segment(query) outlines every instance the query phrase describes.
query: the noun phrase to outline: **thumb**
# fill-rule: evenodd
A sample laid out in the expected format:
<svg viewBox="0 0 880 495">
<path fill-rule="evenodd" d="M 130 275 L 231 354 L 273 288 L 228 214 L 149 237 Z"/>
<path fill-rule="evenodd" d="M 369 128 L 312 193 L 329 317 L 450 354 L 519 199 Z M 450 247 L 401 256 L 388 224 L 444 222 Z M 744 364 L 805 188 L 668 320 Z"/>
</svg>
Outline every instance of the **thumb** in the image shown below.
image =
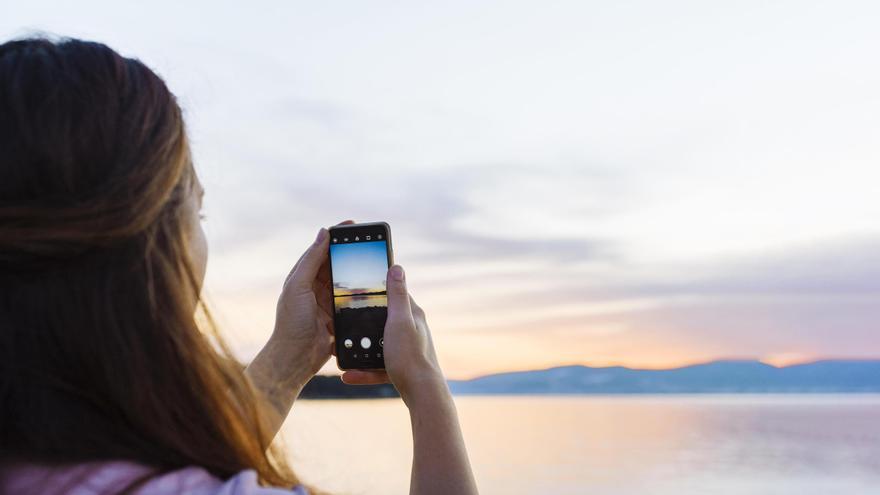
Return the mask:
<svg viewBox="0 0 880 495">
<path fill-rule="evenodd" d="M 310 245 L 294 268 L 294 270 L 290 277 L 290 282 L 296 287 L 310 290 L 321 266 L 327 258 L 327 241 L 329 237 L 327 229 L 322 228 L 319 232 L 314 242 Z"/>
<path fill-rule="evenodd" d="M 388 313 L 388 323 L 396 322 L 413 321 L 410 299 L 406 285 L 404 269 L 399 265 L 393 265 L 387 272 L 386 284 Z"/>
</svg>

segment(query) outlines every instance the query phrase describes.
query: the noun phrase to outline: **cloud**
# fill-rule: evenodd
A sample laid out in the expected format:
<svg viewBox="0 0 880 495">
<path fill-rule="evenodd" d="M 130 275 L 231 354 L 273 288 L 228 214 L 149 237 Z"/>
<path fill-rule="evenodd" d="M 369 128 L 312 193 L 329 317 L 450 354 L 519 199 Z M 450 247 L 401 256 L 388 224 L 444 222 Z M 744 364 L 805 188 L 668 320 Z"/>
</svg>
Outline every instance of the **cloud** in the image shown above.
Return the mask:
<svg viewBox="0 0 880 495">
<path fill-rule="evenodd" d="M 566 235 L 546 234 L 531 222 L 524 222 L 519 233 L 487 223 L 478 230 L 459 224 L 485 212 L 484 204 L 473 201 L 474 195 L 487 188 L 502 190 L 509 188 L 513 177 L 522 182 L 545 179 L 552 167 L 539 168 L 520 165 L 492 165 L 458 166 L 439 169 L 396 171 L 374 171 L 360 169 L 355 165 L 321 173 L 313 168 L 285 164 L 281 159 L 265 156 L 260 167 L 271 171 L 259 178 L 251 176 L 244 183 L 220 185 L 219 197 L 237 208 L 224 210 L 224 231 L 216 240 L 226 248 L 243 247 L 273 237 L 307 219 L 316 219 L 312 227 L 333 221 L 357 216 L 359 221 L 388 220 L 395 232 L 401 231 L 401 242 L 412 242 L 415 250 L 407 257 L 417 263 L 450 263 L 496 259 L 523 259 L 541 257 L 562 262 L 581 262 L 587 259 L 615 257 L 614 244 L 610 239 L 590 238 L 589 234 L 573 231 Z M 553 205 L 545 204 L 553 199 L 545 194 L 520 199 L 513 207 L 529 209 L 541 215 L 555 216 L 557 212 Z M 552 181 L 591 181 L 589 170 L 566 170 L 558 167 Z M 575 200 L 569 202 L 572 211 L 560 211 L 559 215 L 604 214 L 584 212 L 590 207 Z M 251 203 L 253 208 L 243 208 L 239 205 Z M 609 195 L 611 190 L 595 193 Z"/>
</svg>

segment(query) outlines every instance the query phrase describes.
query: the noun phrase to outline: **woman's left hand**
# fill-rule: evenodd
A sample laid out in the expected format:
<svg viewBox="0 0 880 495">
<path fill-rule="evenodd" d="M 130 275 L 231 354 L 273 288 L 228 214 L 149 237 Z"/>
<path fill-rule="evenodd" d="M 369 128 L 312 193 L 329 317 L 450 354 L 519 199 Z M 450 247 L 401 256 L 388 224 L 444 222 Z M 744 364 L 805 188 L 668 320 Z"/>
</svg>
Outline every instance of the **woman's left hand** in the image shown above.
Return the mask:
<svg viewBox="0 0 880 495">
<path fill-rule="evenodd" d="M 322 228 L 311 246 L 304 252 L 287 277 L 277 304 L 275 327 L 269 344 L 278 346 L 288 352 L 286 361 L 296 364 L 302 378 L 309 379 L 327 362 L 333 351 L 332 308 L 328 254 L 328 230 Z"/>
<path fill-rule="evenodd" d="M 254 384 L 266 397 L 279 417 L 275 419 L 279 427 L 302 388 L 321 368 L 334 352 L 330 271 L 328 253 L 329 232 L 322 227 L 313 243 L 303 254 L 287 276 L 277 304 L 274 330 L 268 342 L 247 368 L 246 372 Z M 349 219 L 339 225 L 354 223 Z"/>
</svg>

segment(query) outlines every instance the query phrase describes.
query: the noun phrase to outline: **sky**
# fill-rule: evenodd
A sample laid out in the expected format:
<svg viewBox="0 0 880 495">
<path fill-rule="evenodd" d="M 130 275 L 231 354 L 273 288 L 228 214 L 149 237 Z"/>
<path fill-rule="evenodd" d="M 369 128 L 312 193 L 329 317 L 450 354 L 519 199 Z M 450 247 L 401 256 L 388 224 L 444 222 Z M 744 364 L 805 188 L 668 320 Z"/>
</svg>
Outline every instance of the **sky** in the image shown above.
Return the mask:
<svg viewBox="0 0 880 495">
<path fill-rule="evenodd" d="M 255 355 L 272 330 L 275 303 L 286 273 L 321 228 L 346 219 L 389 222 L 395 234 L 395 260 L 405 267 L 412 295 L 426 311 L 442 367 L 453 379 L 509 370 L 576 364 L 664 368 L 723 358 L 757 359 L 779 365 L 823 358 L 880 358 L 880 29 L 880 4 L 870 1 L 643 1 L 247 2 L 115 2 L 86 0 L 70 4 L 0 0 L 0 35 L 5 38 L 41 31 L 100 40 L 156 69 L 177 95 L 186 115 L 198 170 L 206 188 L 206 224 L 211 250 L 205 292 L 237 353 L 245 360 Z"/>
<path fill-rule="evenodd" d="M 357 292 L 380 292 L 385 290 L 385 286 L 388 263 L 386 241 L 371 241 L 369 242 L 356 242 L 341 244 L 330 244 L 330 254 L 332 261 L 332 278 L 335 289 L 359 290 Z M 341 291 L 333 290 L 338 295 L 343 295 Z"/>
</svg>

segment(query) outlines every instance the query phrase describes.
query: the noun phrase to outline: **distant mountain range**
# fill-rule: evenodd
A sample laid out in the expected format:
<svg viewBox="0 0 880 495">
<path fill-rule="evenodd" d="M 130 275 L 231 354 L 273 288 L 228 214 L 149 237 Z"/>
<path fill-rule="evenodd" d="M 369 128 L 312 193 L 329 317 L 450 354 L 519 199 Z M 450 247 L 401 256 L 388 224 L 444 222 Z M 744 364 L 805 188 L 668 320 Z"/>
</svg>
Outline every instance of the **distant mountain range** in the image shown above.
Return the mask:
<svg viewBox="0 0 880 495">
<path fill-rule="evenodd" d="M 657 370 L 632 369 L 624 367 L 608 367 L 566 366 L 540 370 L 494 374 L 469 380 L 453 380 L 448 383 L 454 394 L 658 394 L 707 393 L 880 393 L 880 360 L 857 361 L 843 360 L 829 360 L 779 368 L 756 361 L 718 361 L 673 369 Z"/>
</svg>

